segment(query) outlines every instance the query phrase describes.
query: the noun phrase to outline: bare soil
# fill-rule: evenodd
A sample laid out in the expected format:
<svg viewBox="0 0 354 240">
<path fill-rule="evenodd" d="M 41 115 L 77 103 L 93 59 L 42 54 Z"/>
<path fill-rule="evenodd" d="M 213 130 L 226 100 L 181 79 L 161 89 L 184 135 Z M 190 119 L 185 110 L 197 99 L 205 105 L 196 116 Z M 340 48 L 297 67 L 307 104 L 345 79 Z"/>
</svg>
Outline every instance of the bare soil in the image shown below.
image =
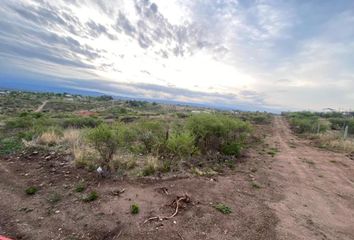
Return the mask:
<svg viewBox="0 0 354 240">
<path fill-rule="evenodd" d="M 306 141 L 295 138 L 282 118 L 275 118 L 272 129 L 265 141 L 268 147 L 276 147 L 279 151 L 274 157 L 258 149 L 252 149 L 232 173 L 212 177 L 178 176 L 168 179 L 140 179 L 132 180 L 110 179 L 99 179 L 96 174 L 73 168 L 70 156 L 38 152 L 32 152 L 0 159 L 0 235 L 4 235 L 17 239 L 56 239 L 105 239 L 109 240 L 118 239 L 186 239 L 354 239 L 354 161 L 342 155 L 311 147 Z M 190 203 L 181 203 L 177 216 L 170 219 L 144 222 L 148 218 L 156 216 L 171 216 L 175 211 L 173 201 L 186 194 L 190 197 Z M 88 203 L 81 200 L 83 195 L 93 190 L 98 191 L 99 199 Z M 222 214 L 212 206 L 217 203 L 223 203 L 233 209 L 231 214 Z M 35 195 L 29 196 L 25 194 L 25 189 L 30 186 L 38 186 L 39 190 Z M 75 186 L 82 180 L 87 186 L 83 194 L 75 192 Z M 140 213 L 133 216 L 130 212 L 130 207 L 134 202 L 140 206 Z M 55 193 L 62 198 L 56 202 L 49 202 Z M 124 188 L 124 193 L 117 194 Z"/>
</svg>

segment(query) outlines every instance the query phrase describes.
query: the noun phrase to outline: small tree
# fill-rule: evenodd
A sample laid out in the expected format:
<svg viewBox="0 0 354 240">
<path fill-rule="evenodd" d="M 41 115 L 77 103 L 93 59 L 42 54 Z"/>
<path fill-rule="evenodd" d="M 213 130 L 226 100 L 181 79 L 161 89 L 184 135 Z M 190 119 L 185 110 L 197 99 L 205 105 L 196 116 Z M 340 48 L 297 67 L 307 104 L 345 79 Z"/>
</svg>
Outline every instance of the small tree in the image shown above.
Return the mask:
<svg viewBox="0 0 354 240">
<path fill-rule="evenodd" d="M 106 124 L 102 124 L 97 127 L 89 131 L 87 135 L 87 139 L 99 153 L 102 161 L 102 166 L 106 168 L 108 171 L 109 167 L 109 164 L 117 150 L 119 145 L 118 138 L 114 131 Z"/>
</svg>

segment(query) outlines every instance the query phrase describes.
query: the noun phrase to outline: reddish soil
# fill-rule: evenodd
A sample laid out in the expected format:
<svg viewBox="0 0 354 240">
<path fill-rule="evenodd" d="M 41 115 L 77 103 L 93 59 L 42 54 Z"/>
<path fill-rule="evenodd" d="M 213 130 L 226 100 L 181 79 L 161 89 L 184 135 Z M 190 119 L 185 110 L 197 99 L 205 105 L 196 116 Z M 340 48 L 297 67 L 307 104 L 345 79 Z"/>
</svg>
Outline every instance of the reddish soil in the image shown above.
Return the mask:
<svg viewBox="0 0 354 240">
<path fill-rule="evenodd" d="M 343 239 L 354 239 L 354 161 L 344 155 L 317 148 L 311 146 L 310 142 L 296 138 L 291 132 L 286 122 L 280 116 L 274 120 L 274 133 L 273 140 L 281 152 L 276 157 L 268 174 L 271 180 L 276 186 L 276 192 L 280 193 L 284 196 L 281 201 L 270 204 L 270 205 L 280 220 L 277 226 L 277 235 L 279 239 Z"/>
<path fill-rule="evenodd" d="M 68 239 L 145 239 L 180 239 L 273 239 L 354 239 L 354 161 L 342 155 L 310 147 L 308 143 L 293 136 L 282 118 L 276 118 L 273 124 L 273 131 L 266 140 L 270 147 L 277 147 L 280 152 L 274 157 L 257 150 L 250 151 L 243 162 L 238 164 L 234 173 L 215 177 L 178 177 L 167 180 L 157 179 L 124 180 L 100 179 L 94 174 L 73 167 L 69 156 L 64 156 L 55 154 L 32 153 L 0 159 L 0 235 L 4 235 L 17 239 Z M 191 202 L 181 204 L 177 215 L 170 220 L 143 222 L 150 217 L 157 216 L 170 216 L 175 210 L 175 205 L 170 204 L 185 193 L 190 197 Z M 95 202 L 86 203 L 81 200 L 82 195 L 95 189 L 99 194 L 99 198 Z M 214 204 L 220 202 L 232 208 L 232 214 L 225 215 L 212 208 Z M 82 180 L 86 182 L 87 188 L 83 194 L 75 192 L 75 186 Z M 26 196 L 25 189 L 29 186 L 39 186 L 39 190 L 34 196 Z M 130 214 L 130 205 L 136 203 L 141 207 L 138 215 Z M 54 192 L 62 195 L 61 200 L 54 204 L 48 201 Z M 122 189 L 126 190 L 119 195 L 113 194 Z M 251 182 L 258 182 L 259 189 Z"/>
</svg>

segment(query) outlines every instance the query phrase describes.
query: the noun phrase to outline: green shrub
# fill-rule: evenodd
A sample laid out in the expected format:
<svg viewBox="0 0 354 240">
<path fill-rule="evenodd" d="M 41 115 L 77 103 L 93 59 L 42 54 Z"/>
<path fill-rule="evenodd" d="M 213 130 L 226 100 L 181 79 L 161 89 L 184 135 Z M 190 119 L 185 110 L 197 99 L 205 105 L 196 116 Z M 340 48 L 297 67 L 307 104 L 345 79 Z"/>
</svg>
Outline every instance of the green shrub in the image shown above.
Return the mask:
<svg viewBox="0 0 354 240">
<path fill-rule="evenodd" d="M 116 123 L 113 127 L 114 134 L 116 135 L 118 142 L 120 147 L 126 148 L 130 148 L 132 145 L 137 139 L 137 131 L 131 126 L 127 124 L 120 123 Z"/>
<path fill-rule="evenodd" d="M 344 118 L 330 118 L 328 119 L 331 124 L 331 128 L 335 130 L 339 130 L 344 128 L 348 123 L 348 119 Z"/>
<path fill-rule="evenodd" d="M 102 120 L 96 118 L 90 117 L 73 117 L 65 119 L 62 123 L 62 126 L 65 128 L 92 128 L 96 127 L 102 123 Z"/>
<path fill-rule="evenodd" d="M 97 127 L 93 129 L 90 130 L 86 136 L 88 141 L 90 142 L 100 155 L 102 162 L 103 167 L 109 168 L 109 163 L 112 159 L 118 148 L 118 138 L 116 133 L 109 126 L 105 124 L 102 124 Z"/>
<path fill-rule="evenodd" d="M 144 145 L 145 151 L 145 152 L 149 153 L 158 151 L 160 147 L 166 140 L 167 131 L 165 126 L 164 125 L 161 121 L 151 120 L 145 120 L 138 122 L 135 127 L 136 128 L 137 136 L 138 140 Z"/>
<path fill-rule="evenodd" d="M 239 157 L 241 153 L 243 146 L 241 143 L 235 142 L 230 142 L 232 143 L 225 144 L 222 148 L 222 152 L 224 155 L 233 156 Z"/>
<path fill-rule="evenodd" d="M 14 153 L 22 149 L 23 145 L 21 141 L 19 139 L 13 138 L 6 138 L 0 140 L 0 156 L 3 155 L 13 154 Z"/>
<path fill-rule="evenodd" d="M 187 121 L 187 128 L 196 138 L 196 140 L 199 145 L 204 151 L 212 149 L 220 150 L 221 146 L 225 144 L 236 141 L 241 143 L 244 142 L 251 130 L 250 124 L 246 122 L 236 118 L 234 118 L 220 114 L 197 114 L 190 117 Z"/>
<path fill-rule="evenodd" d="M 295 131 L 296 132 L 300 134 L 305 133 L 316 133 L 319 129 L 319 132 L 325 132 L 329 126 L 323 122 L 321 122 L 319 118 L 316 116 L 310 116 L 304 115 L 298 114 L 300 115 L 293 115 L 290 117 L 290 121 L 289 121 L 292 127 Z"/>
<path fill-rule="evenodd" d="M 132 204 L 130 210 L 131 210 L 131 214 L 133 214 L 134 215 L 139 213 L 140 209 L 138 205 L 136 204 Z"/>
<path fill-rule="evenodd" d="M 181 133 L 174 133 L 170 135 L 166 143 L 166 146 L 168 150 L 176 156 L 178 156 L 181 158 L 190 156 L 198 150 L 195 146 L 195 137 L 189 132 L 183 132 Z"/>
</svg>

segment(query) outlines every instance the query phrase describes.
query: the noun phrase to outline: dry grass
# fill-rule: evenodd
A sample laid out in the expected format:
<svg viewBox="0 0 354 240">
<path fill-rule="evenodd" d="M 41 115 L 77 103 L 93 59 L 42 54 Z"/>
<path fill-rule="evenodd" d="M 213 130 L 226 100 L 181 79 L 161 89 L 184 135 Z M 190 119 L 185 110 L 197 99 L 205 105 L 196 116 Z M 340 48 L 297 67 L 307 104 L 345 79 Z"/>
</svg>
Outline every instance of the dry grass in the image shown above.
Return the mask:
<svg viewBox="0 0 354 240">
<path fill-rule="evenodd" d="M 354 140 L 352 139 L 347 139 L 345 140 L 340 136 L 336 133 L 330 132 L 331 133 L 320 134 L 314 139 L 316 143 L 317 144 L 321 147 L 327 149 L 341 152 L 348 153 L 354 152 Z"/>
<path fill-rule="evenodd" d="M 57 144 L 61 142 L 61 137 L 58 133 L 53 130 L 52 130 L 45 132 L 40 135 L 37 140 L 38 143 L 44 145 L 53 145 Z"/>
<path fill-rule="evenodd" d="M 94 149 L 90 148 L 87 146 L 79 144 L 75 144 L 72 149 L 72 153 L 74 157 L 74 163 L 76 167 L 78 167 L 87 168 L 92 170 L 97 164 L 99 158 L 97 154 Z"/>
<path fill-rule="evenodd" d="M 78 129 L 66 129 L 63 133 L 62 141 L 70 145 L 71 146 L 73 146 L 81 142 L 81 131 Z"/>
</svg>

